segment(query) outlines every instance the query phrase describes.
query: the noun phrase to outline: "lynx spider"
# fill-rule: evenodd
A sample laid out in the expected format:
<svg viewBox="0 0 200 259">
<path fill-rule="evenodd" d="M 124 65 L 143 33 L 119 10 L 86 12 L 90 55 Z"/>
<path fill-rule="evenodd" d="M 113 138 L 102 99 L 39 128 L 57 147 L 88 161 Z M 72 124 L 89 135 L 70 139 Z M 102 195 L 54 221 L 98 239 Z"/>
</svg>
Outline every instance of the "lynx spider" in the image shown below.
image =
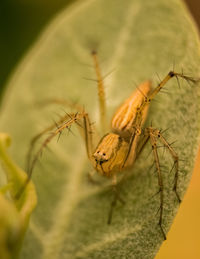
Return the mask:
<svg viewBox="0 0 200 259">
<path fill-rule="evenodd" d="M 152 149 L 158 180 L 160 200 L 159 215 L 159 220 L 158 224 L 164 239 L 166 239 L 166 235 L 162 225 L 163 215 L 163 182 L 159 159 L 157 142 L 159 141 L 163 146 L 167 148 L 173 159 L 175 171 L 175 177 L 173 189 L 179 202 L 182 202 L 177 191 L 179 172 L 179 159 L 177 154 L 174 149 L 164 137 L 161 131 L 151 126 L 143 129 L 143 126 L 146 119 L 150 103 L 170 79 L 174 77 L 178 80 L 178 78 L 182 78 L 187 81 L 195 83 L 198 80 L 187 76 L 182 73 L 177 73 L 171 70 L 160 83 L 153 90 L 151 87 L 151 82 L 147 81 L 141 84 L 124 102 L 115 113 L 111 122 L 111 131 L 103 136 L 94 150 L 93 146 L 92 137 L 93 126 L 90 121 L 88 113 L 83 110 L 79 105 L 73 105 L 79 112 L 67 114 L 60 119 L 57 123 L 50 126 L 34 137 L 32 140 L 28 156 L 28 176 L 25 184 L 16 196 L 20 196 L 23 190 L 30 180 L 36 163 L 42 152 L 53 138 L 60 135 L 65 128 L 70 130 L 71 124 L 76 124 L 84 129 L 84 136 L 87 155 L 94 169 L 101 175 L 112 179 L 112 186 L 114 191 L 115 197 L 112 203 L 107 223 L 111 223 L 112 213 L 117 201 L 123 202 L 119 195 L 117 188 L 118 183 L 117 178 L 118 173 L 128 168 L 133 167 L 134 162 L 138 157 L 146 144 L 150 141 Z M 105 95 L 103 79 L 100 68 L 96 51 L 92 51 L 92 57 L 97 78 L 100 113 L 100 119 L 101 125 L 105 126 L 106 110 Z M 33 157 L 32 152 L 36 142 L 41 136 L 53 129 L 54 130 L 44 141 Z M 53 100 L 55 102 L 67 104 L 62 100 Z"/>
</svg>

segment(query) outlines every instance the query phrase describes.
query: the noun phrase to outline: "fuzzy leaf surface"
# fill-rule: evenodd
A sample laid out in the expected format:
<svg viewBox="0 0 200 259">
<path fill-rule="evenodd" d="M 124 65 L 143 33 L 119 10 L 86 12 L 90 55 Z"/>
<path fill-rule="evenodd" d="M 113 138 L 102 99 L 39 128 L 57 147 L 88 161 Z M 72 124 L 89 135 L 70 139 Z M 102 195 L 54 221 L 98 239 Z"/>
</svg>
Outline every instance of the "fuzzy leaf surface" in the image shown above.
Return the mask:
<svg viewBox="0 0 200 259">
<path fill-rule="evenodd" d="M 87 0 L 77 1 L 54 19 L 15 71 L 8 84 L 0 119 L 1 128 L 13 137 L 12 156 L 23 167 L 31 138 L 58 119 L 60 115 L 64 115 L 63 107 L 57 105 L 40 106 L 47 100 L 53 98 L 62 98 L 83 105 L 98 130 L 98 101 L 96 83 L 85 78 L 95 79 L 95 74 L 90 53 L 93 48 L 98 50 L 102 73 L 105 75 L 114 70 L 105 80 L 108 112 L 108 122 L 121 102 L 130 95 L 137 85 L 146 80 L 151 79 L 155 87 L 159 81 L 156 72 L 161 79 L 175 66 L 175 70 L 197 78 L 200 74 L 200 56 L 199 41 L 195 27 L 189 14 L 182 2 L 178 0 L 160 0 L 150 1 L 128 0 Z M 114 212 L 112 223 L 109 227 L 106 223 L 111 202 L 113 198 L 112 191 L 91 185 L 87 180 L 87 173 L 93 169 L 87 158 L 83 141 L 76 127 L 72 127 L 73 134 L 63 133 L 58 143 L 55 138 L 49 145 L 51 152 L 45 150 L 35 169 L 33 178 L 38 194 L 38 206 L 32 218 L 23 249 L 21 258 L 43 259 L 60 258 L 101 258 L 105 259 L 118 258 L 153 258 L 164 240 L 158 225 L 159 196 L 154 194 L 159 190 L 156 173 L 150 169 L 153 161 L 152 154 L 148 155 L 151 149 L 149 144 L 131 169 L 131 176 L 121 189 L 121 195 L 126 202 L 124 206 L 118 204 Z M 155 128 L 167 129 L 165 136 L 169 142 L 178 141 L 173 145 L 181 160 L 178 187 L 179 193 L 182 199 L 190 179 L 198 147 L 200 127 L 200 108 L 200 96 L 199 85 L 190 85 L 180 79 L 180 89 L 176 80 L 172 79 L 165 88 L 167 93 L 159 94 L 152 103 L 146 124 L 148 127 L 152 123 Z M 167 234 L 179 205 L 173 190 L 174 172 L 170 173 L 173 163 L 168 151 L 160 148 L 160 158 L 164 181 L 164 207 L 163 226 Z M 71 112 L 70 108 L 64 107 L 65 112 Z"/>
</svg>

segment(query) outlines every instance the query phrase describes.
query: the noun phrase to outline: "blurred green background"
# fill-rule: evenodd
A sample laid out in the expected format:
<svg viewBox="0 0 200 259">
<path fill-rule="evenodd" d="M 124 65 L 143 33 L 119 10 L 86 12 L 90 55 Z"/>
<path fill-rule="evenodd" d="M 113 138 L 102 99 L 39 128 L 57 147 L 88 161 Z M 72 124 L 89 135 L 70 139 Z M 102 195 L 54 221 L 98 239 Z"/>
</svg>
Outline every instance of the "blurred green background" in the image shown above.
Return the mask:
<svg viewBox="0 0 200 259">
<path fill-rule="evenodd" d="M 2 93 L 7 80 L 11 72 L 16 65 L 23 56 L 28 50 L 32 43 L 36 40 L 40 33 L 51 18 L 57 14 L 61 9 L 75 1 L 75 0 L 19 0 L 0 0 L 0 93 Z"/>
<path fill-rule="evenodd" d="M 51 19 L 62 9 L 78 0 L 0 0 L 0 95 L 1 97 L 10 74 L 20 60 L 39 36 L 41 32 Z M 180 210 L 170 231 L 168 236 L 168 240 L 165 242 L 156 258 L 156 259 L 179 258 L 185 259 L 183 258 L 200 259 L 200 234 L 200 224 L 199 220 L 200 214 L 200 190 L 199 186 L 200 180 L 200 151 L 196 165 L 195 170 L 190 186 L 182 204 Z M 185 0 L 189 8 L 200 29 L 200 4 L 199 0 Z"/>
</svg>

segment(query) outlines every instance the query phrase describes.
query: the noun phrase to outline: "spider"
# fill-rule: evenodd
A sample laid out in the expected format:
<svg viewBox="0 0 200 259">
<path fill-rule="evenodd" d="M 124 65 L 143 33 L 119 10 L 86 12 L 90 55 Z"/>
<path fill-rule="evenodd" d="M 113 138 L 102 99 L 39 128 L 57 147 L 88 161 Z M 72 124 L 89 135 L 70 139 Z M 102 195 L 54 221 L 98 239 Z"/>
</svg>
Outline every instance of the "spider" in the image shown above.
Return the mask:
<svg viewBox="0 0 200 259">
<path fill-rule="evenodd" d="M 160 142 L 167 148 L 173 159 L 174 163 L 173 168 L 175 168 L 175 179 L 173 189 L 179 202 L 181 202 L 177 189 L 178 188 L 179 168 L 179 159 L 176 152 L 162 134 L 161 130 L 154 128 L 151 126 L 143 129 L 144 123 L 146 119 L 149 107 L 152 101 L 170 79 L 174 77 L 178 80 L 178 78 L 182 78 L 187 81 L 195 83 L 198 80 L 187 76 L 182 73 L 177 73 L 171 70 L 160 83 L 153 89 L 150 81 L 143 82 L 120 106 L 115 113 L 111 121 L 111 130 L 101 138 L 95 149 L 93 146 L 93 125 L 90 121 L 88 113 L 77 104 L 75 108 L 79 111 L 75 113 L 65 114 L 57 123 L 50 126 L 34 137 L 32 141 L 28 156 L 28 177 L 22 189 L 27 185 L 31 178 L 35 165 L 39 158 L 42 152 L 53 138 L 60 135 L 65 129 L 70 129 L 71 125 L 75 124 L 83 129 L 87 156 L 95 170 L 101 175 L 106 177 L 111 178 L 113 188 L 115 196 L 112 203 L 107 223 L 111 224 L 112 213 L 117 201 L 123 202 L 117 190 L 118 180 L 118 176 L 122 174 L 121 182 L 125 177 L 127 168 L 132 168 L 136 159 L 140 154 L 147 142 L 151 143 L 154 160 L 158 179 L 160 202 L 159 226 L 164 239 L 166 239 L 166 235 L 162 225 L 163 215 L 163 182 L 158 153 L 158 148 L 157 143 Z M 102 126 L 105 126 L 106 111 L 105 94 L 103 81 L 96 51 L 91 51 L 97 78 L 98 92 L 100 112 L 100 121 Z M 42 135 L 54 129 L 50 135 L 45 139 L 33 157 L 32 152 L 36 142 Z M 59 100 L 54 100 L 54 102 L 62 102 Z"/>
</svg>

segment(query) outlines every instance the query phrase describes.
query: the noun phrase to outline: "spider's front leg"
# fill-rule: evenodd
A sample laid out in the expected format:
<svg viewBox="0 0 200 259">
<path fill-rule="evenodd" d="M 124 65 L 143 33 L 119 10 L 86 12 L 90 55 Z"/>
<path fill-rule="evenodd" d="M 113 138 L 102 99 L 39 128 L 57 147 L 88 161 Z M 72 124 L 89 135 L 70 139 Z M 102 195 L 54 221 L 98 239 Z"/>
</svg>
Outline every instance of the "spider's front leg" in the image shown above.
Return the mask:
<svg viewBox="0 0 200 259">
<path fill-rule="evenodd" d="M 67 129 L 69 130 L 72 125 L 75 124 L 79 126 L 83 131 L 83 136 L 84 136 L 87 154 L 89 159 L 91 159 L 92 155 L 92 132 L 91 125 L 88 114 L 85 111 L 66 115 L 60 119 L 60 123 L 55 125 L 55 124 L 50 126 L 34 137 L 29 152 L 29 154 L 28 175 L 26 180 L 24 184 L 17 193 L 15 197 L 17 199 L 20 197 L 30 180 L 33 172 L 33 170 L 37 162 L 43 151 L 51 141 L 55 137 L 60 135 L 63 131 L 63 130 Z M 56 129 L 50 133 L 50 135 L 45 139 L 40 147 L 33 156 L 31 159 L 32 150 L 34 147 L 37 140 L 47 132 L 56 127 Z M 83 123 L 81 125 L 81 121 L 82 119 Z"/>
<path fill-rule="evenodd" d="M 61 117 L 59 121 L 53 124 L 46 128 L 42 131 L 33 137 L 31 141 L 29 149 L 27 155 L 26 164 L 26 168 L 27 172 L 30 172 L 30 167 L 29 169 L 31 162 L 32 158 L 34 149 L 35 149 L 35 146 L 39 139 L 46 133 L 50 132 L 50 131 L 55 129 L 56 126 L 61 124 L 65 122 L 67 120 L 68 120 L 70 115 L 66 114 L 66 115 Z"/>
</svg>

